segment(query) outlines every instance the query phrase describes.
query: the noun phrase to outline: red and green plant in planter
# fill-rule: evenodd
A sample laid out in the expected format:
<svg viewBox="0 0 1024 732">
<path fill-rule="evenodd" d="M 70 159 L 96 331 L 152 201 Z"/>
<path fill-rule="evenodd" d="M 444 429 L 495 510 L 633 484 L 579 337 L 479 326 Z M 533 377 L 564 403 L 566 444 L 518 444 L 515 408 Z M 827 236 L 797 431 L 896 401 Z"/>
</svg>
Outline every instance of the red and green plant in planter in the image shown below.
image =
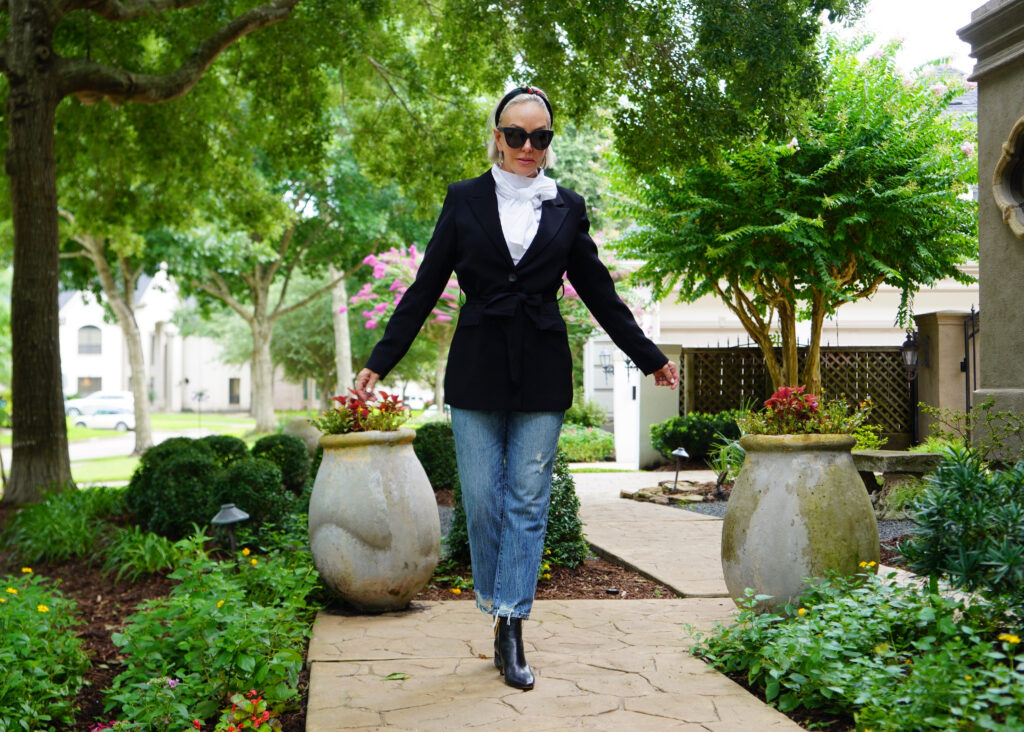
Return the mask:
<svg viewBox="0 0 1024 732">
<path fill-rule="evenodd" d="M 337 406 L 310 420 L 311 424 L 324 434 L 347 434 L 353 432 L 378 431 L 395 431 L 409 418 L 409 407 L 404 404 L 399 396 L 380 391 L 378 401 L 370 402 L 359 397 L 353 390 L 349 390 L 352 396 L 337 396 L 332 399 Z"/>
<path fill-rule="evenodd" d="M 807 434 L 851 434 L 864 423 L 870 412 L 871 404 L 863 401 L 856 409 L 852 409 L 844 398 L 822 402 L 816 395 L 806 393 L 806 386 L 780 387 L 764 404 L 764 409 L 757 412 L 749 412 L 747 416 L 737 420 L 745 434 L 764 435 Z"/>
</svg>

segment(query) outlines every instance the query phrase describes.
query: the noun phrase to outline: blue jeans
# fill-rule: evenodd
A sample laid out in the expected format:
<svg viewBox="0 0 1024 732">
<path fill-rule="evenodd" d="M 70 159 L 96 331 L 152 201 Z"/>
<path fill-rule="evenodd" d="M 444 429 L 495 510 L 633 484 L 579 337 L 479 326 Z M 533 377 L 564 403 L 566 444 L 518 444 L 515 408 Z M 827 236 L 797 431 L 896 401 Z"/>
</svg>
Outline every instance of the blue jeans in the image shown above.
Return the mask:
<svg viewBox="0 0 1024 732">
<path fill-rule="evenodd" d="M 466 514 L 476 601 L 479 610 L 497 617 L 528 618 L 533 602 L 542 556 L 550 500 L 552 471 L 564 412 L 515 412 L 468 410 L 452 407 L 451 414 L 463 503 Z"/>
</svg>

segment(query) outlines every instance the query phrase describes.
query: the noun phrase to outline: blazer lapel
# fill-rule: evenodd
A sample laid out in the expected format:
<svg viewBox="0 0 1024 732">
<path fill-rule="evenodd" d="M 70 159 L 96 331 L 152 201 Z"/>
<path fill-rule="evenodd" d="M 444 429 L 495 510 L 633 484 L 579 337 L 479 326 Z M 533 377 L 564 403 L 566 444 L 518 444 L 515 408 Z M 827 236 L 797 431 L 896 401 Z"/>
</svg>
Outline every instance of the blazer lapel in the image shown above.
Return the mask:
<svg viewBox="0 0 1024 732">
<path fill-rule="evenodd" d="M 538 256 L 540 251 L 555 237 L 565 220 L 569 208 L 565 203 L 560 192 L 555 198 L 543 202 L 541 209 L 541 217 L 536 235 L 519 263 L 519 267 Z"/>
<path fill-rule="evenodd" d="M 510 255 L 501 227 L 494 182 L 491 172 L 487 172 L 475 179 L 476 183 L 471 198 L 473 199 L 470 209 L 488 235 L 489 239 L 498 249 L 505 262 L 511 267 L 515 266 Z"/>
</svg>

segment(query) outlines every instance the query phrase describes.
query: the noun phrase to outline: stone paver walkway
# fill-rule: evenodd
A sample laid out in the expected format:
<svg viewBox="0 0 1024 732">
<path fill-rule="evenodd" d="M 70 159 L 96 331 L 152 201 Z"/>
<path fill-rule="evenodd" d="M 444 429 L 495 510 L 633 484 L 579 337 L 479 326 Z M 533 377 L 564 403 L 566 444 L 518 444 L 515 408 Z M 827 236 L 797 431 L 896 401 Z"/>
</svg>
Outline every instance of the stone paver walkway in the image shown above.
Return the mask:
<svg viewBox="0 0 1024 732">
<path fill-rule="evenodd" d="M 650 485 L 666 474 L 620 473 L 584 473 L 575 475 L 588 540 L 605 555 L 610 555 L 677 589 L 686 599 L 538 601 L 524 629 L 528 657 L 538 681 L 534 690 L 525 693 L 505 686 L 492 663 L 493 636 L 489 619 L 478 612 L 472 602 L 416 603 L 407 611 L 376 616 L 319 615 L 310 645 L 311 683 L 307 712 L 308 732 L 347 730 L 443 730 L 482 727 L 492 730 L 763 730 L 800 730 L 797 725 L 685 651 L 691 642 L 685 628 L 708 631 L 715 621 L 727 621 L 735 607 L 726 597 L 719 556 L 721 522 L 695 513 L 621 499 L 618 492 Z"/>
</svg>

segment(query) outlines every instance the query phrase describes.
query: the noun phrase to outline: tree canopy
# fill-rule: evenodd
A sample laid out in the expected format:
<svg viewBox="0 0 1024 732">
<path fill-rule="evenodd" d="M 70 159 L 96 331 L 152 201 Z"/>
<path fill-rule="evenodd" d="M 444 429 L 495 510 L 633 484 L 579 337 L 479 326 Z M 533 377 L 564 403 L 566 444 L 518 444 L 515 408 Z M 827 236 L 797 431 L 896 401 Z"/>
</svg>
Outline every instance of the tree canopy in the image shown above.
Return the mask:
<svg viewBox="0 0 1024 732">
<path fill-rule="evenodd" d="M 806 132 L 778 137 L 767 130 L 747 143 L 724 149 L 716 162 L 668 168 L 636 178 L 624 171 L 623 191 L 634 198 L 629 210 L 641 227 L 621 240 L 621 252 L 643 261 L 635 275 L 661 299 L 673 291 L 682 302 L 710 294 L 719 297 L 732 310 L 761 349 L 776 387 L 806 382 L 813 392 L 819 389 L 818 355 L 823 318 L 845 303 L 872 295 L 883 282 L 902 292 L 901 320 L 905 321 L 913 292 L 942 278 L 971 280 L 957 267 L 976 256 L 976 204 L 968 188 L 977 179 L 974 121 L 946 113 L 950 101 L 964 91 L 964 83 L 925 76 L 911 80 L 895 68 L 893 46 L 875 57 L 859 62 L 857 55 L 864 45 L 829 44 L 825 94 L 808 110 Z M 803 375 L 797 372 L 796 320 L 807 317 L 812 322 L 810 350 Z M 770 334 L 776 326 L 781 334 L 782 356 L 778 357 Z"/>
</svg>

